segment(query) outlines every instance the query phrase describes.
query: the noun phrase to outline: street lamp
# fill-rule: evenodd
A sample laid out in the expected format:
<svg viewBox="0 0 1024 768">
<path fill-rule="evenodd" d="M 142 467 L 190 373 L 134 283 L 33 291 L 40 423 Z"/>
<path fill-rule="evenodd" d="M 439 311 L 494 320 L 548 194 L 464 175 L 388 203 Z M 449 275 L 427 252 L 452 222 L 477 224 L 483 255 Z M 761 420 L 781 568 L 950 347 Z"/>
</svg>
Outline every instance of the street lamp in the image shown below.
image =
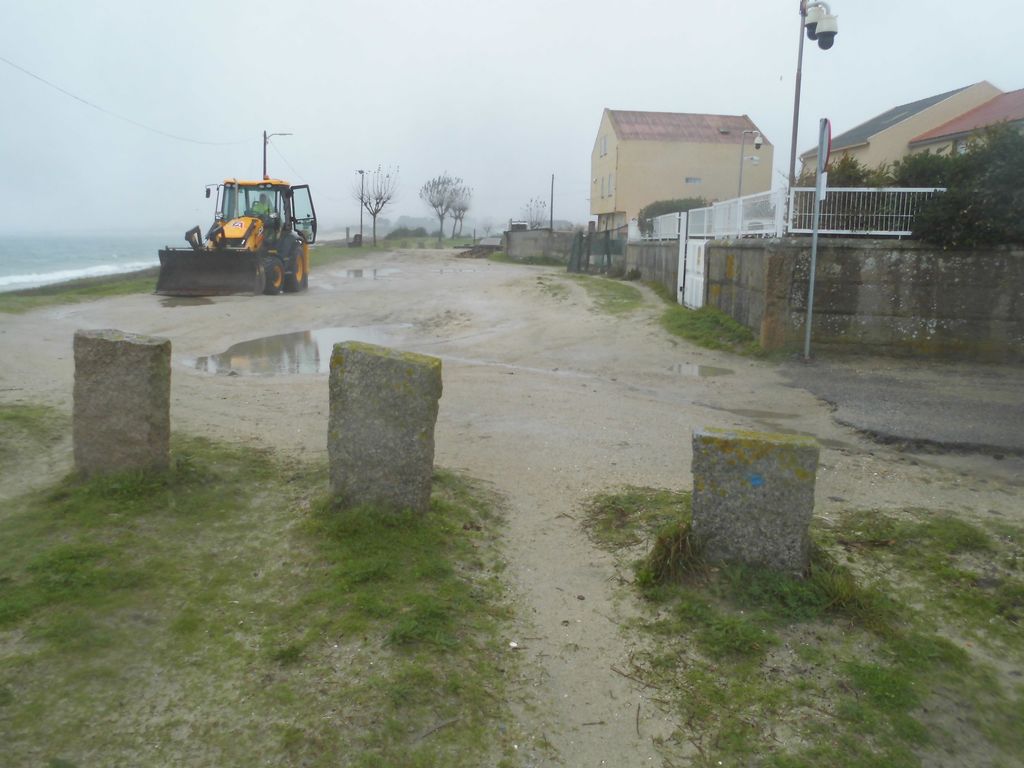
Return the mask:
<svg viewBox="0 0 1024 768">
<path fill-rule="evenodd" d="M 262 177 L 265 181 L 269 178 L 267 172 L 267 145 L 270 137 L 277 136 L 286 136 L 294 134 L 284 132 L 268 133 L 263 130 L 263 172 Z"/>
<path fill-rule="evenodd" d="M 799 0 L 801 21 L 796 75 L 794 105 L 789 172 L 789 185 L 791 190 L 796 184 L 795 170 L 797 149 L 799 112 L 801 91 L 802 63 L 805 29 L 808 39 L 816 41 L 820 49 L 827 50 L 831 48 L 838 33 L 837 17 L 833 15 L 827 2 L 803 0 Z"/>
<path fill-rule="evenodd" d="M 363 222 L 364 192 L 364 186 L 365 170 L 361 169 L 356 171 L 360 176 L 360 245 L 362 245 L 363 231 Z"/>
<path fill-rule="evenodd" d="M 755 150 L 759 150 L 762 145 L 762 137 L 759 131 L 755 130 L 743 130 L 741 141 L 740 164 L 737 197 L 742 197 L 742 188 L 744 163 L 747 158 L 744 154 L 745 150 L 745 144 L 746 134 L 754 135 L 753 144 Z M 750 159 L 756 159 L 752 155 Z"/>
</svg>

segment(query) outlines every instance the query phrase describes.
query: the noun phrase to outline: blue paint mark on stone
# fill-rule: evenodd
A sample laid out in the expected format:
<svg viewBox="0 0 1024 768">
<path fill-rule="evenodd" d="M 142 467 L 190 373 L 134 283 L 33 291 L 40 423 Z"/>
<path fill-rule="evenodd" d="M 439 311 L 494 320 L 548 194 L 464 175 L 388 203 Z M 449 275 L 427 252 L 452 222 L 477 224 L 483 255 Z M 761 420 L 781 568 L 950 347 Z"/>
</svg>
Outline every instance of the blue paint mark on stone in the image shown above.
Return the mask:
<svg viewBox="0 0 1024 768">
<path fill-rule="evenodd" d="M 759 488 L 763 486 L 765 482 L 763 475 L 759 474 L 750 474 L 749 479 L 750 485 L 755 488 Z"/>
</svg>

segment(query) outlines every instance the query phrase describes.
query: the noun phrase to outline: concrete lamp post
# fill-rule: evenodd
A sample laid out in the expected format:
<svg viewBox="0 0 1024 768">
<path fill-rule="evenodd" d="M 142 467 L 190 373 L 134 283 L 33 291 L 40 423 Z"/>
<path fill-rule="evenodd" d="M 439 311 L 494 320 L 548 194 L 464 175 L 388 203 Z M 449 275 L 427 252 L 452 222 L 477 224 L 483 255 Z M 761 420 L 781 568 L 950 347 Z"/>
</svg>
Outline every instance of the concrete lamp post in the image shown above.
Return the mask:
<svg viewBox="0 0 1024 768">
<path fill-rule="evenodd" d="M 744 164 L 747 159 L 755 159 L 755 155 L 749 158 L 745 156 L 745 141 L 748 134 L 753 135 L 753 146 L 755 150 L 759 150 L 763 142 L 760 132 L 756 130 L 743 130 L 741 140 L 740 163 L 737 197 L 742 197 L 742 189 Z"/>
<path fill-rule="evenodd" d="M 266 149 L 270 138 L 274 136 L 288 136 L 293 135 L 292 133 L 282 132 L 268 133 L 263 130 L 263 153 L 262 158 L 263 162 L 262 165 L 263 171 L 262 176 L 263 180 L 268 180 L 267 165 L 267 151 Z"/>
<path fill-rule="evenodd" d="M 364 188 L 365 170 L 361 169 L 356 171 L 360 176 L 360 229 L 359 231 L 360 247 L 362 246 L 363 232 L 363 212 L 365 197 Z"/>
<path fill-rule="evenodd" d="M 798 60 L 795 81 L 795 89 L 789 172 L 789 186 L 792 191 L 796 184 L 795 170 L 796 162 L 802 71 L 802 62 L 805 30 L 809 40 L 817 42 L 819 49 L 828 50 L 833 46 L 838 30 L 837 16 L 832 14 L 828 3 L 815 1 L 799 0 L 801 21 L 798 51 Z"/>
</svg>

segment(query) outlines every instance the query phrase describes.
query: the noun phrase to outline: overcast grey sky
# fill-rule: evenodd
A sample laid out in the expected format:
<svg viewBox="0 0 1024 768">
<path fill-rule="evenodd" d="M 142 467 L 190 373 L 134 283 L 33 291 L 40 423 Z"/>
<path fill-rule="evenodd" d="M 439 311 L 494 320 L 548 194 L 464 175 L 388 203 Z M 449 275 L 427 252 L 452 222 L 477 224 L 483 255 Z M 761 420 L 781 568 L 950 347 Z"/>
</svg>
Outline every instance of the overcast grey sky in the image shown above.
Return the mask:
<svg viewBox="0 0 1024 768">
<path fill-rule="evenodd" d="M 749 115 L 774 144 L 778 184 L 788 164 L 799 19 L 798 0 L 635 0 L 626 3 L 603 0 L 453 0 L 372 2 L 192 0 L 32 0 L 1 0 L 0 56 L 95 105 L 161 131 L 202 142 L 241 142 L 221 147 L 175 140 L 101 113 L 0 61 L 3 112 L 0 121 L 0 232 L 146 231 L 177 232 L 210 221 L 213 206 L 202 195 L 203 186 L 229 176 L 259 177 L 262 131 L 289 131 L 267 150 L 270 175 L 310 184 L 321 220 L 329 226 L 359 221 L 350 190 L 358 169 L 400 165 L 400 196 L 386 216 L 430 214 L 416 194 L 425 180 L 445 170 L 464 179 L 476 192 L 471 217 L 499 222 L 516 216 L 530 197 L 548 198 L 551 173 L 556 174 L 554 216 L 580 222 L 589 219 L 589 158 L 603 108 Z M 832 51 L 806 45 L 799 149 L 814 145 L 818 117 L 829 116 L 837 133 L 893 106 L 983 80 L 1007 91 L 1024 87 L 1024 61 L 1019 48 L 1024 19 L 1022 0 L 996 0 L 975 4 L 913 0 L 834 0 L 841 30 Z"/>
</svg>

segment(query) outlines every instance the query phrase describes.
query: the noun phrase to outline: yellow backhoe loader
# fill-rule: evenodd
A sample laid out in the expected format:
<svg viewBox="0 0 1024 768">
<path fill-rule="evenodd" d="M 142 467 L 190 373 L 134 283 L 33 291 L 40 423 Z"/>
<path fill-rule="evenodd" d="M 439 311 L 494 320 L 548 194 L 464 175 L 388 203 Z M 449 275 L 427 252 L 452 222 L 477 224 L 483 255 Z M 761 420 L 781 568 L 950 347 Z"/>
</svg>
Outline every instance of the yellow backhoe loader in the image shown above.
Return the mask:
<svg viewBox="0 0 1024 768">
<path fill-rule="evenodd" d="M 217 187 L 215 220 L 204 239 L 198 226 L 188 231 L 184 237 L 190 248 L 163 248 L 159 253 L 161 267 L 155 292 L 162 295 L 179 296 L 196 296 L 293 292 L 305 290 L 308 286 L 309 268 L 309 247 L 316 238 L 316 218 L 308 185 L 293 186 L 282 180 L 247 181 L 228 179 Z M 207 198 L 211 196 L 212 184 L 206 191 Z"/>
</svg>

